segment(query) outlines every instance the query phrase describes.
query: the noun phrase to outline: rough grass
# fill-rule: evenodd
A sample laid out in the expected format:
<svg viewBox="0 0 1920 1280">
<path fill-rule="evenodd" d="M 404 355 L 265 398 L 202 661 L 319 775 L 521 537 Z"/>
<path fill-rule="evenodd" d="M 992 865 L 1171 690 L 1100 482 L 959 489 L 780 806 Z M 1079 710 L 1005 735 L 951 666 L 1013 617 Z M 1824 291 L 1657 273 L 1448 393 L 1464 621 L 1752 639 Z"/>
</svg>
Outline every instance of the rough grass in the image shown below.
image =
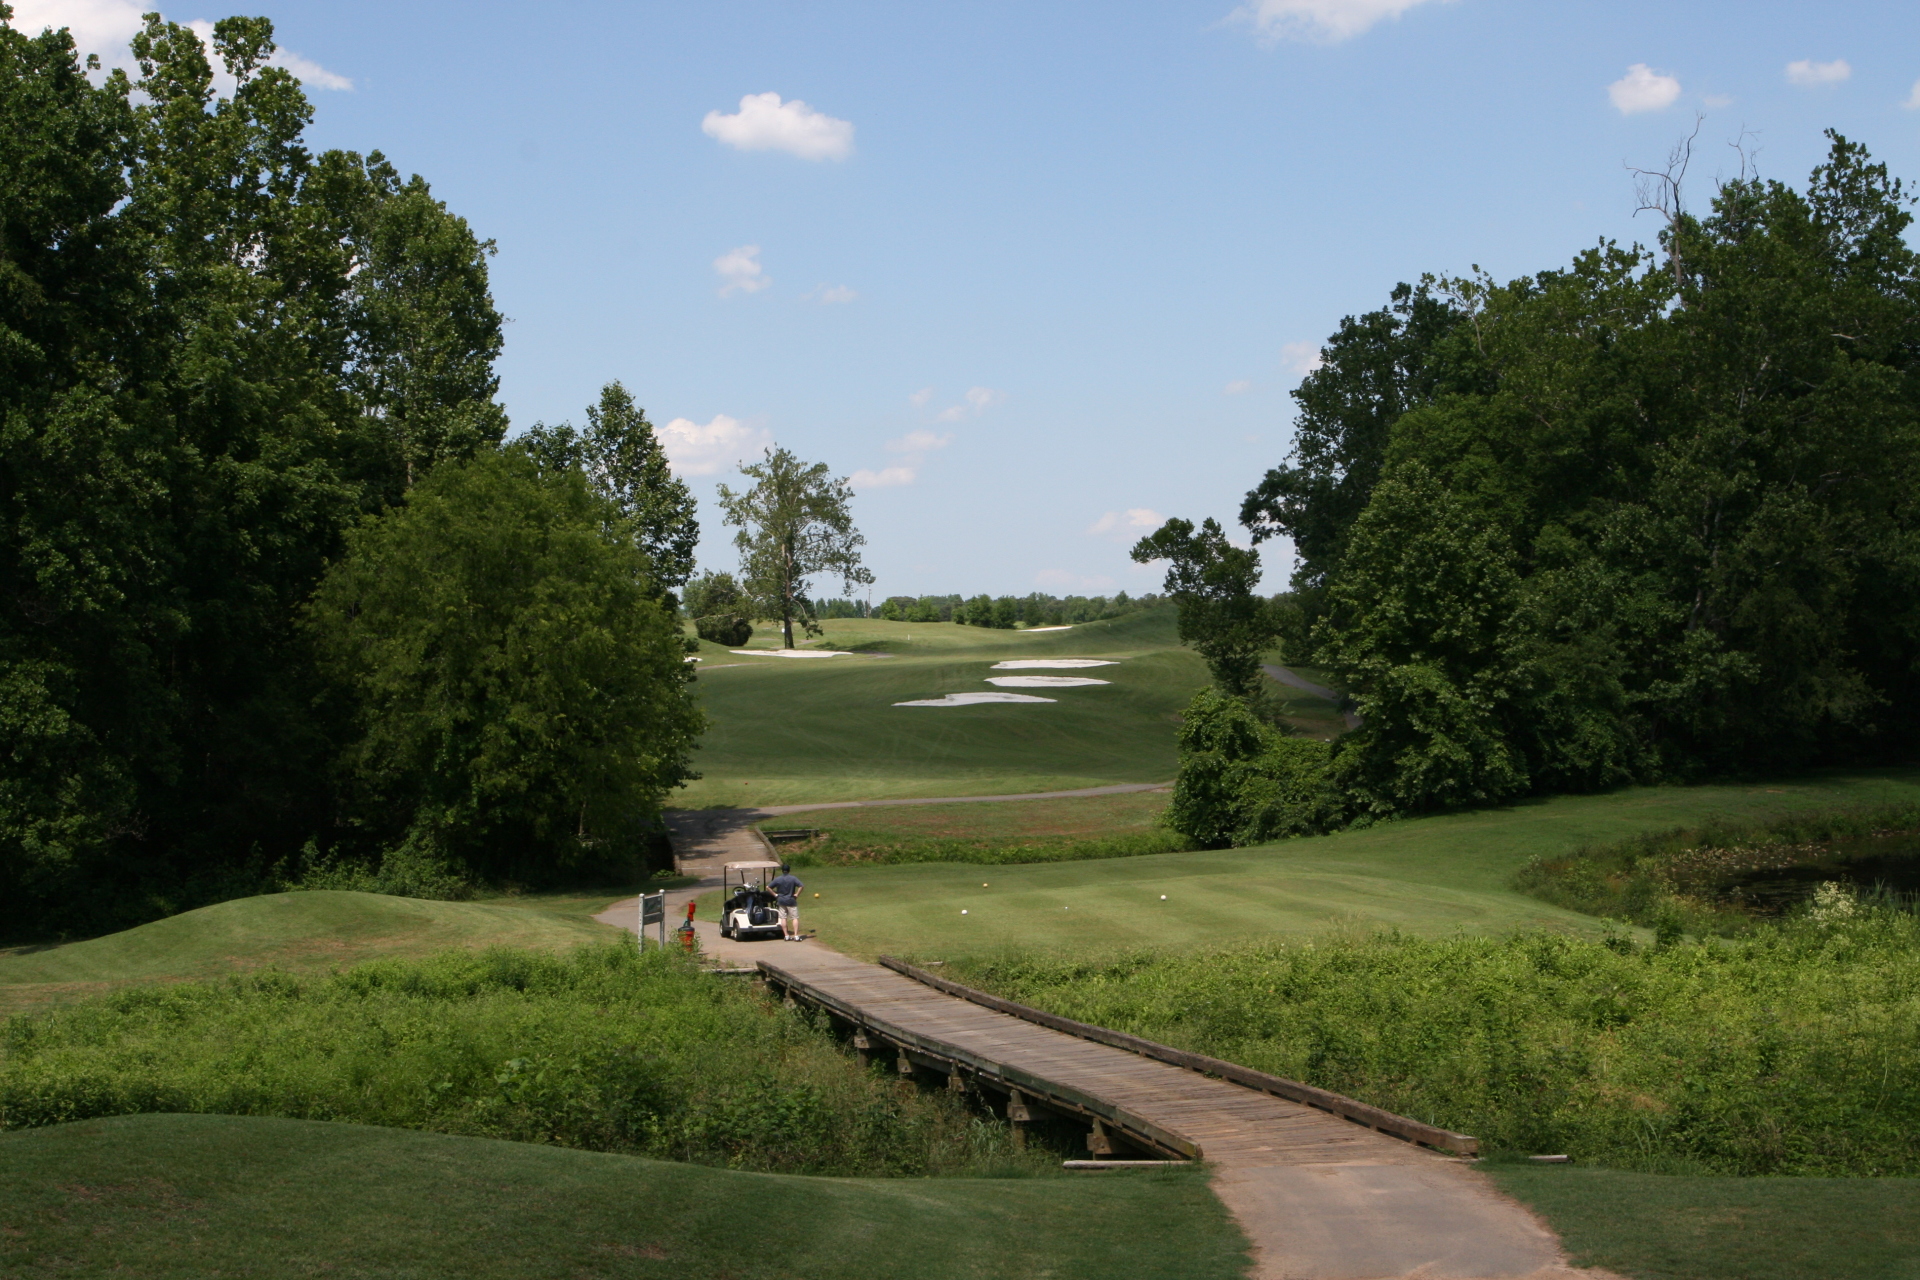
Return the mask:
<svg viewBox="0 0 1920 1280">
<path fill-rule="evenodd" d="M 272 967 L 293 972 L 314 971 L 380 957 L 422 956 L 452 948 L 519 947 L 553 951 L 608 939 L 612 931 L 588 918 L 618 895 L 593 898 L 559 895 L 454 903 L 345 891 L 302 891 L 228 901 L 88 941 L 0 951 L 0 1015 L 43 1004 L 97 994 L 137 982 L 172 982 Z"/>
<path fill-rule="evenodd" d="M 1158 823 L 1169 799 L 1163 791 L 1103 796 L 999 803 L 893 806 L 864 809 L 818 811 L 769 820 L 761 825 L 765 831 L 808 831 L 817 833 L 804 841 L 780 841 L 781 856 L 799 867 L 897 864 L 913 862 L 951 862 L 998 865 L 1134 856 L 1180 851 L 1191 847 L 1183 837 Z"/>
<path fill-rule="evenodd" d="M 0 1034 L 0 1128 L 17 1129 L 132 1113 L 197 1112 L 349 1121 L 789 1172 L 911 1174 L 1045 1163 L 1043 1153 L 1020 1157 L 1004 1127 L 974 1114 L 946 1094 L 903 1091 L 882 1072 L 863 1072 L 810 1017 L 780 1007 L 749 987 L 705 976 L 683 957 L 610 944 L 557 955 L 500 949 L 413 961 L 377 961 L 323 977 L 264 972 L 217 982 L 139 988 L 8 1020 Z"/>
<path fill-rule="evenodd" d="M 1487 1167 L 1504 1190 L 1542 1214 L 1560 1235 L 1576 1265 L 1600 1267 L 1644 1280 L 1906 1280 L 1920 1273 L 1920 1179 L 1747 1178 L 1665 1176 L 1577 1166 L 1539 1167 L 1495 1164 Z"/>
<path fill-rule="evenodd" d="M 1201 660 L 1177 645 L 1171 608 L 1158 608 L 1065 631 L 1034 634 L 935 624 L 842 620 L 827 622 L 824 648 L 863 648 L 893 655 L 799 660 L 736 657 L 704 663 L 696 688 L 713 722 L 694 759 L 703 777 L 676 794 L 671 803 L 686 808 L 1075 789 L 1117 783 L 1166 782 L 1176 773 L 1173 728 L 1181 708 L 1208 679 Z M 985 691 L 993 662 L 1020 657 L 1090 657 L 1120 659 L 1119 664 L 1090 672 L 1110 685 L 1027 691 L 1058 699 L 1050 704 L 994 704 L 935 709 L 892 705 L 958 691 Z"/>
<path fill-rule="evenodd" d="M 1653 1172 L 1875 1176 L 1920 1174 L 1920 923 L 1907 912 L 1866 911 L 1829 923 L 1799 919 L 1745 940 L 1660 947 L 1546 935 L 1425 939 L 1379 934 L 1174 955 L 1146 950 L 1102 959 L 1012 958 L 953 966 L 960 980 L 1051 1011 L 1327 1087 L 1394 1111 L 1478 1136 L 1491 1152 L 1560 1153 Z"/>
<path fill-rule="evenodd" d="M 132 1274 L 154 1280 L 342 1275 L 442 1280 L 679 1280 L 684 1277 L 937 1280 L 1224 1280 L 1243 1275 L 1245 1242 L 1195 1171 L 1044 1179 L 830 1180 L 745 1173 L 564 1149 L 341 1124 L 217 1116 L 154 1115 L 0 1134 L 0 1274 L 21 1279 Z"/>
<path fill-rule="evenodd" d="M 1557 797 L 1503 808 L 1417 819 L 1251 848 L 981 869 L 957 864 L 821 867 L 808 870 L 807 923 L 831 946 L 863 956 L 892 951 L 942 958 L 1033 950 L 1083 954 L 1135 947 L 1187 950 L 1254 938 L 1309 937 L 1357 925 L 1386 927 L 1423 935 L 1544 929 L 1594 937 L 1606 927 L 1594 917 L 1534 899 L 1514 887 L 1514 875 L 1533 858 L 1709 821 L 1757 821 L 1788 813 L 1920 801 L 1920 772 L 1905 770 L 1814 775 L 1767 785 L 1639 788 L 1595 796 Z"/>
</svg>

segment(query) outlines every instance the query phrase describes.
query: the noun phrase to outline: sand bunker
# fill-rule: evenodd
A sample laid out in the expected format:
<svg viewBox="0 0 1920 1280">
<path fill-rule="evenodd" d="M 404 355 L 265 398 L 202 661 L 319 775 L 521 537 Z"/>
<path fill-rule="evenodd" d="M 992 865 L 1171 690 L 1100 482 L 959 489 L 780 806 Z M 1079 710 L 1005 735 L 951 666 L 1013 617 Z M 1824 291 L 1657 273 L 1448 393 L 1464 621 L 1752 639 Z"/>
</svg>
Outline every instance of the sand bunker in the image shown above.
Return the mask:
<svg viewBox="0 0 1920 1280">
<path fill-rule="evenodd" d="M 1116 665 L 1116 661 L 1085 659 L 1023 659 L 1003 661 L 993 664 L 993 669 L 999 670 L 1041 668 L 1072 669 L 1095 667 L 1107 665 Z"/>
<path fill-rule="evenodd" d="M 1110 681 L 1087 677 L 1045 676 L 1005 676 L 987 678 L 988 683 L 1002 687 L 1054 688 L 1108 685 Z"/>
<path fill-rule="evenodd" d="M 1026 634 L 1059 631 L 1071 629 L 1072 624 L 1056 626 L 1037 628 L 1026 628 Z"/>
<path fill-rule="evenodd" d="M 771 656 L 785 658 L 820 658 L 834 656 L 852 656 L 851 651 L 837 651 L 786 649 L 774 650 L 729 650 L 730 653 L 743 656 Z"/>
<path fill-rule="evenodd" d="M 939 699 L 907 701 L 892 704 L 896 706 L 921 707 L 946 707 L 970 705 L 984 703 L 1054 703 L 1056 699 L 1017 694 L 993 692 L 965 692 L 949 694 Z"/>
</svg>

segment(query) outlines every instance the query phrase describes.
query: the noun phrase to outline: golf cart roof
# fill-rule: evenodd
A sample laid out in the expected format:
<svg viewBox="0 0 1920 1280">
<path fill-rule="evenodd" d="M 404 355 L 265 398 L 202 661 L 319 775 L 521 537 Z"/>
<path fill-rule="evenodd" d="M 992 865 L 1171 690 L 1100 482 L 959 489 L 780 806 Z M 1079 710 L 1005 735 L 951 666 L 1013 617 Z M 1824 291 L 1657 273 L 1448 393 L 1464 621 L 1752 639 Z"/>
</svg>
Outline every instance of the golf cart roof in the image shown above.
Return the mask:
<svg viewBox="0 0 1920 1280">
<path fill-rule="evenodd" d="M 724 870 L 778 869 L 782 864 L 777 862 L 763 861 L 748 861 L 746 862 L 736 862 L 724 864 Z"/>
</svg>

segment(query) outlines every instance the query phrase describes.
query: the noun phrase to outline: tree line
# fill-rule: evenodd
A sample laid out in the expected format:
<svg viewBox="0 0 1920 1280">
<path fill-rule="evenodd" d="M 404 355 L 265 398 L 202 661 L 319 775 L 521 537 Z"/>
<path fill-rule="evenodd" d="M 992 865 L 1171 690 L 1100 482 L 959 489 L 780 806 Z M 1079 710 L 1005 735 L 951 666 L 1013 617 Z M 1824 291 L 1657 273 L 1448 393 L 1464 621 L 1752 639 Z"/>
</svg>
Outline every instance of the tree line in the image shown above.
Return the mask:
<svg viewBox="0 0 1920 1280">
<path fill-rule="evenodd" d="M 271 23 L 232 17 L 214 25 L 211 43 L 152 14 L 130 44 L 138 70 L 101 73 L 62 30 L 30 35 L 0 23 L 0 542 L 0 930 L 17 937 L 103 931 L 218 899 L 296 882 L 443 893 L 474 882 L 534 883 L 586 867 L 629 869 L 655 842 L 664 794 L 692 774 L 690 754 L 704 721 L 692 699 L 676 593 L 692 572 L 698 529 L 692 496 L 672 474 L 646 416 L 619 382 L 607 384 L 581 427 L 537 425 L 510 442 L 493 369 L 503 327 L 487 283 L 494 246 L 378 153 L 310 152 L 302 137 L 313 112 L 295 76 L 275 65 Z M 846 492 L 773 450 L 733 511 L 751 577 L 805 592 L 793 569 L 821 557 L 857 569 L 858 534 L 830 509 Z M 217 95 L 215 58 L 234 86 Z"/>
<path fill-rule="evenodd" d="M 1749 175 L 1719 185 L 1706 213 L 1684 210 L 1671 174 L 1657 249 L 1603 242 L 1566 265 L 1502 284 L 1479 272 L 1400 285 L 1382 309 L 1344 320 L 1299 390 L 1294 453 L 1249 492 L 1239 515 L 1253 542 L 1289 538 L 1299 558 L 1290 593 L 1259 602 L 1257 553 L 1229 545 L 1219 525 L 1173 522 L 1136 548 L 1137 558 L 1170 562 L 1168 589 L 1217 678 L 1183 725 L 1183 820 L 1212 842 L 1242 841 L 1536 793 L 1899 758 L 1913 750 L 1920 709 L 1920 264 L 1906 240 L 1914 197 L 1860 146 L 1831 132 L 1829 152 L 1803 189 Z M 1322 666 L 1347 693 L 1363 724 L 1329 745 L 1287 739 L 1248 699 L 1262 653 L 1276 646 L 1288 661 Z"/>
</svg>

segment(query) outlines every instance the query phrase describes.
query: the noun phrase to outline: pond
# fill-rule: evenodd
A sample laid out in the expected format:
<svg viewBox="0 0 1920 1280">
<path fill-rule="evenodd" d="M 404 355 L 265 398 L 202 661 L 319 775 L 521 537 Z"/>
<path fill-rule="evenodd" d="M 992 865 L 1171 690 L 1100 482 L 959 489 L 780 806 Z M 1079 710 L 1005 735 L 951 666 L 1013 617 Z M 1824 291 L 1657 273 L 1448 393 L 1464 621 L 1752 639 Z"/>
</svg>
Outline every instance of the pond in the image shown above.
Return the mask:
<svg viewBox="0 0 1920 1280">
<path fill-rule="evenodd" d="M 1909 908 L 1920 901 L 1920 831 L 1902 831 L 1829 842 L 1810 851 L 1806 860 L 1789 867 L 1749 871 L 1727 885 L 1727 895 L 1765 912 L 1779 912 L 1809 898 L 1820 883 L 1832 881 L 1850 885 L 1863 893 L 1881 891 Z"/>
</svg>

